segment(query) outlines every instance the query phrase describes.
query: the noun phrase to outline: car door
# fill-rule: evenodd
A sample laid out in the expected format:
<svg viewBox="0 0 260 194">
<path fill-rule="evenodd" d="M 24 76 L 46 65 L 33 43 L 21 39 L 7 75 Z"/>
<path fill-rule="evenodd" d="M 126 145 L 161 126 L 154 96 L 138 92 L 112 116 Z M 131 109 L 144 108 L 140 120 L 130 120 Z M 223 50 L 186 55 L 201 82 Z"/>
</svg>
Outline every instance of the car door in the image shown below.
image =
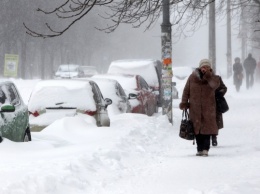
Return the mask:
<svg viewBox="0 0 260 194">
<path fill-rule="evenodd" d="M 131 112 L 131 108 L 130 103 L 127 96 L 126 95 L 123 89 L 119 83 L 117 81 L 116 83 L 116 87 L 115 85 L 117 93 L 117 94 L 120 98 L 119 105 L 118 105 L 121 112 L 123 113 L 127 113 Z"/>
<path fill-rule="evenodd" d="M 2 136 L 10 139 L 12 136 L 12 134 L 11 134 L 9 126 L 10 126 L 10 122 L 12 122 L 12 120 L 14 117 L 14 113 L 10 112 L 11 113 L 7 112 L 9 113 L 4 112 L 0 112 L 0 136 Z M 1 84 L 0 87 L 0 104 L 1 106 L 6 103 L 7 103 L 6 93 L 3 90 L 3 86 L 5 85 Z"/>
<path fill-rule="evenodd" d="M 144 113 L 150 116 L 151 115 L 153 114 L 155 109 L 156 103 L 156 97 L 153 93 L 146 81 L 140 76 L 138 76 L 140 87 L 141 91 L 140 92 L 142 96 L 142 98 L 141 98 L 143 102 L 142 101 L 144 108 Z"/>
<path fill-rule="evenodd" d="M 4 103 L 9 103 L 15 107 L 15 112 L 1 113 L 2 120 L 3 118 L 6 123 L 6 124 L 3 131 L 2 132 L 4 137 L 5 137 L 13 141 L 19 141 L 17 142 L 23 141 L 26 129 L 27 129 L 28 125 L 28 111 L 27 107 L 23 102 L 19 95 L 18 91 L 13 83 L 7 83 L 3 85 L 2 85 L 1 89 L 2 89 L 6 96 L 6 102 Z"/>
<path fill-rule="evenodd" d="M 97 111 L 96 115 L 97 125 L 100 126 L 110 126 L 110 118 L 109 120 L 107 109 L 106 109 L 104 100 L 101 92 L 98 86 L 95 82 L 90 82 L 90 83 L 92 86 L 92 90 L 94 95 L 94 99 L 97 105 Z"/>
</svg>

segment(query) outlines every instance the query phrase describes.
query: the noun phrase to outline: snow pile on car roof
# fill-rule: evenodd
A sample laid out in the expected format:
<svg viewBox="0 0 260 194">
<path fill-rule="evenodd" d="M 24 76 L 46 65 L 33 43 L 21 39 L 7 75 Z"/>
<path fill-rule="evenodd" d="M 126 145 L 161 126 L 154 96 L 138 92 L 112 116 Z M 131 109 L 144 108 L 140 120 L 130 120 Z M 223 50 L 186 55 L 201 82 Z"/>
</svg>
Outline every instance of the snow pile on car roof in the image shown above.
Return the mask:
<svg viewBox="0 0 260 194">
<path fill-rule="evenodd" d="M 96 108 L 95 102 L 93 98 L 93 94 L 91 85 L 87 81 L 65 80 L 48 80 L 44 81 L 39 81 L 32 92 L 29 102 L 28 107 L 29 111 L 42 110 L 48 107 L 76 107 L 81 110 L 89 110 L 93 111 L 97 109 Z"/>
<path fill-rule="evenodd" d="M 182 66 L 184 67 L 176 67 L 172 68 L 173 74 L 173 76 L 177 77 L 177 78 L 182 80 L 186 78 L 187 77 L 192 73 L 193 69 L 192 67 Z"/>
<path fill-rule="evenodd" d="M 122 87 L 126 93 L 127 96 L 130 93 L 135 93 L 136 88 L 137 90 L 137 86 L 136 77 L 134 75 L 118 74 L 99 74 L 101 75 L 96 75 L 92 77 L 95 78 L 104 78 L 113 79 L 119 82 Z"/>
<path fill-rule="evenodd" d="M 121 73 L 135 75 L 139 75 L 143 77 L 149 86 L 157 86 L 159 85 L 158 78 L 155 67 L 156 63 L 156 61 L 151 59 L 152 60 L 121 60 L 113 61 L 110 65 L 109 70 L 108 68 L 108 73 Z"/>
</svg>

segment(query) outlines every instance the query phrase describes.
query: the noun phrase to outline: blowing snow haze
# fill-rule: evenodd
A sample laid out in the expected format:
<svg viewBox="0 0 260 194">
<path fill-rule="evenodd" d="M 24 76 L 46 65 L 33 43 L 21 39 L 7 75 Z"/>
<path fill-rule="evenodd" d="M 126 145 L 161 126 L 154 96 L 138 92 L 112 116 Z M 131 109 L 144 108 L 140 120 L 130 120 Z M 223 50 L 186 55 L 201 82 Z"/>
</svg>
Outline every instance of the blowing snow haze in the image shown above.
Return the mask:
<svg viewBox="0 0 260 194">
<path fill-rule="evenodd" d="M 19 58 L 20 63 L 26 60 L 26 67 L 22 69 L 18 69 L 19 74 L 25 74 L 24 77 L 29 78 L 37 78 L 41 77 L 48 78 L 52 78 L 57 69 L 60 64 L 78 64 L 88 66 L 96 66 L 100 73 L 105 73 L 111 61 L 122 59 L 134 59 L 143 58 L 161 59 L 161 28 L 162 18 L 159 19 L 149 30 L 145 31 L 146 23 L 139 28 L 132 28 L 131 25 L 121 25 L 112 33 L 107 33 L 94 29 L 105 27 L 109 21 L 103 19 L 98 16 L 98 11 L 89 12 L 88 16 L 76 23 L 66 32 L 61 37 L 43 39 L 39 38 L 35 38 L 25 34 L 24 22 L 29 27 L 36 31 L 47 32 L 48 30 L 44 24 L 48 22 L 52 25 L 54 29 L 62 29 L 66 24 L 65 20 L 58 20 L 48 16 L 44 17 L 44 14 L 34 11 L 38 8 L 45 10 L 52 10 L 54 6 L 60 5 L 60 1 L 47 1 L 43 2 L 30 0 L 23 2 L 9 1 L 0 3 L 0 13 L 4 14 L 2 18 L 2 29 L 1 39 L 3 43 L 1 46 L 8 53 L 18 53 L 21 57 L 23 52 L 26 52 L 25 56 Z M 172 52 L 173 66 L 197 66 L 200 59 L 208 57 L 208 25 L 204 24 L 199 30 L 195 32 L 193 36 L 180 39 L 174 36 L 175 31 L 174 26 L 172 30 Z M 217 69 L 221 74 L 225 75 L 226 69 L 226 55 L 227 51 L 226 46 L 226 25 L 225 16 L 221 21 L 217 21 L 216 25 L 217 47 Z M 241 55 L 240 50 L 240 41 L 235 25 L 232 29 L 232 52 L 233 58 Z M 4 53 L 0 53 L 0 59 L 4 61 Z M 15 32 L 15 36 L 10 36 L 11 32 Z M 15 48 L 11 45 L 17 45 Z"/>
</svg>

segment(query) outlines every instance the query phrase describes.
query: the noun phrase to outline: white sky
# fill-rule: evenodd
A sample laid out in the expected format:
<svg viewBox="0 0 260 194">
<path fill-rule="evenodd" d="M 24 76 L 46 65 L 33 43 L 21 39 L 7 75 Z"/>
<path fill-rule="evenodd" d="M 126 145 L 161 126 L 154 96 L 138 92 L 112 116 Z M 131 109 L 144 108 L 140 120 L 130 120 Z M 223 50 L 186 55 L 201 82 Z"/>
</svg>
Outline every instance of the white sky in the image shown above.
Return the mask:
<svg viewBox="0 0 260 194">
<path fill-rule="evenodd" d="M 169 124 L 167 118 L 159 113 L 151 117 L 139 114 L 124 114 L 111 116 L 111 127 L 96 127 L 93 121 L 87 117 L 69 117 L 58 120 L 41 132 L 32 133 L 33 142 L 25 143 L 15 143 L 6 139 L 1 143 L 0 156 L 0 193 L 9 194 L 107 194 L 227 194 L 260 194 L 260 117 L 260 96 L 259 83 L 250 90 L 246 90 L 244 82 L 240 93 L 236 93 L 231 79 L 223 79 L 228 88 L 226 96 L 230 109 L 224 116 L 224 127 L 218 137 L 219 146 L 210 148 L 209 157 L 195 157 L 196 147 L 191 141 L 187 141 L 178 137 L 179 128 L 182 112 L 178 109 L 179 99 L 173 101 L 173 126 Z M 26 103 L 36 80 L 14 80 Z"/>
<path fill-rule="evenodd" d="M 188 66 L 197 67 L 200 60 L 204 58 L 208 58 L 208 25 L 203 25 L 199 30 L 195 32 L 193 36 L 182 39 L 176 43 L 173 44 L 173 66 Z M 226 68 L 227 60 L 226 56 L 227 50 L 227 40 L 226 36 L 227 32 L 225 21 L 221 21 L 216 23 L 216 63 L 217 71 L 222 74 L 226 76 Z M 241 57 L 241 53 L 240 49 L 241 49 L 240 39 L 237 38 L 237 34 L 236 30 L 232 25 L 232 63 L 235 57 Z"/>
</svg>

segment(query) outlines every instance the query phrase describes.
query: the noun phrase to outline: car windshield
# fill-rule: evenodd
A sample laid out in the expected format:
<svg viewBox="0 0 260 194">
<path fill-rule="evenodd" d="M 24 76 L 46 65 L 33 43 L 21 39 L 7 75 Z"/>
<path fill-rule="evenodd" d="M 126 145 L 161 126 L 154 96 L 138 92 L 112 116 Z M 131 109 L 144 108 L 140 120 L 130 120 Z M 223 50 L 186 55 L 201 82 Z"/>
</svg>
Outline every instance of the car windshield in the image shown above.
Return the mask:
<svg viewBox="0 0 260 194">
<path fill-rule="evenodd" d="M 78 70 L 78 66 L 76 65 L 62 65 L 60 66 L 58 71 L 63 72 L 76 72 Z"/>
<path fill-rule="evenodd" d="M 96 67 L 92 66 L 80 66 L 79 69 L 80 70 L 84 72 L 84 74 L 90 74 L 94 75 L 98 73 L 97 72 Z"/>
</svg>

